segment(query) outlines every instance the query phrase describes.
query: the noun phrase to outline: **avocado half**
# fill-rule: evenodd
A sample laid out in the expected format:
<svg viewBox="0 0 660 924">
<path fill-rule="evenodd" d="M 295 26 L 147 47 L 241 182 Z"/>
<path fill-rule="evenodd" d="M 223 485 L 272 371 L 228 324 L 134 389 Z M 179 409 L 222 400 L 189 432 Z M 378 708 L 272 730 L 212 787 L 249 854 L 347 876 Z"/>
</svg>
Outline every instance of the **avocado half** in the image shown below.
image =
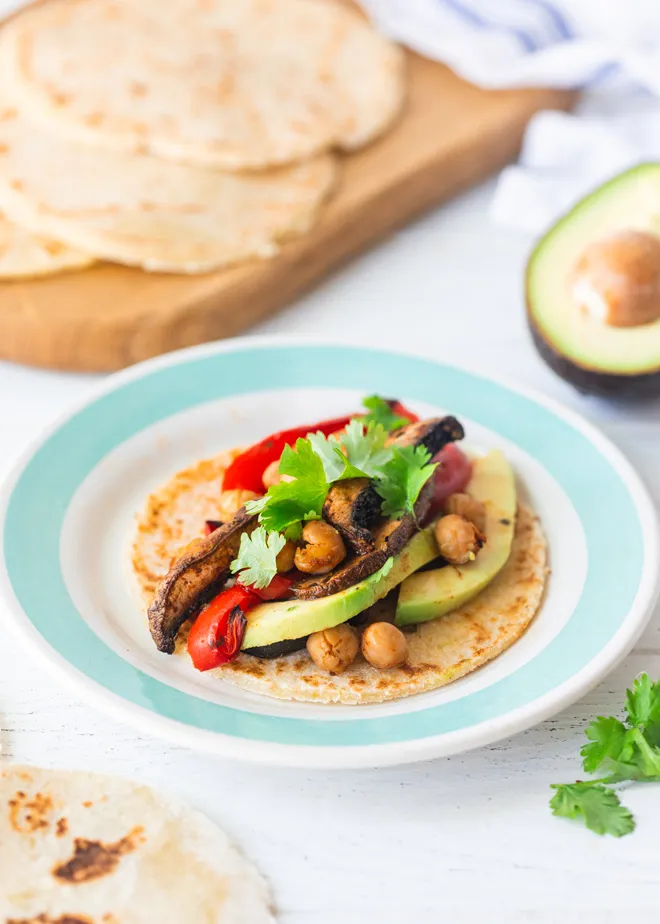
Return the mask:
<svg viewBox="0 0 660 924">
<path fill-rule="evenodd" d="M 555 372 L 582 392 L 622 398 L 660 396 L 660 320 L 634 327 L 614 327 L 599 323 L 582 313 L 572 299 L 568 281 L 575 262 L 591 243 L 625 230 L 635 230 L 660 235 L 660 164 L 643 164 L 615 177 L 585 198 L 553 226 L 537 245 L 528 262 L 526 274 L 526 294 L 528 323 L 536 347 L 542 357 Z"/>
</svg>

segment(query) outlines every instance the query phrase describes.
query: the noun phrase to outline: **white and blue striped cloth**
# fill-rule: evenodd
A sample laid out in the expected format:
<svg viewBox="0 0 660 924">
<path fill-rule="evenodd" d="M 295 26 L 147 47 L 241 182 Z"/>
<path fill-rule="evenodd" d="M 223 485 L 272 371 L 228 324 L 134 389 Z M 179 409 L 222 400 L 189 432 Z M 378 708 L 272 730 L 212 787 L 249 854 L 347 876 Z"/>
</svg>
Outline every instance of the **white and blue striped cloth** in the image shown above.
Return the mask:
<svg viewBox="0 0 660 924">
<path fill-rule="evenodd" d="M 543 86 L 581 89 L 586 93 L 576 114 L 539 113 L 530 124 L 519 163 L 502 173 L 491 212 L 498 223 L 534 232 L 540 231 L 589 189 L 611 175 L 643 160 L 660 159 L 660 0 L 360 0 L 365 9 L 383 32 L 426 56 L 443 61 L 468 80 L 488 88 Z"/>
</svg>

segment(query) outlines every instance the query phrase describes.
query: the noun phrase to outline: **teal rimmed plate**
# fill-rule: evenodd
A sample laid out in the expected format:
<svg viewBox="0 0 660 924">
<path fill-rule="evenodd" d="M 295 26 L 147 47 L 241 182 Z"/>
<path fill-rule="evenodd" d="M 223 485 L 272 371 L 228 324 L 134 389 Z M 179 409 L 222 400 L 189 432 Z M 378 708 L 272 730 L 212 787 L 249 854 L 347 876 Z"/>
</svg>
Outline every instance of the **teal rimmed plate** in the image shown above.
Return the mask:
<svg viewBox="0 0 660 924">
<path fill-rule="evenodd" d="M 46 433 L 21 461 L 3 489 L 0 582 L 11 611 L 10 623 L 45 665 L 92 704 L 141 729 L 188 746 L 233 757 L 295 766 L 350 767 L 403 763 L 453 753 L 495 741 L 544 719 L 588 691 L 631 648 L 649 617 L 658 589 L 658 533 L 652 501 L 629 463 L 598 431 L 574 414 L 541 397 L 450 366 L 404 354 L 287 339 L 250 338 L 183 351 L 135 367 L 108 380 L 95 394 Z M 386 704 L 348 707 L 286 702 L 258 696 L 194 671 L 185 659 L 159 654 L 151 643 L 129 565 L 130 544 L 136 516 L 147 494 L 180 468 L 224 448 L 249 443 L 279 428 L 352 410 L 365 393 L 395 394 L 423 414 L 449 410 L 465 422 L 469 444 L 477 451 L 500 446 L 515 466 L 521 488 L 540 514 L 549 542 L 552 572 L 543 606 L 524 637 L 489 665 L 439 690 Z"/>
</svg>

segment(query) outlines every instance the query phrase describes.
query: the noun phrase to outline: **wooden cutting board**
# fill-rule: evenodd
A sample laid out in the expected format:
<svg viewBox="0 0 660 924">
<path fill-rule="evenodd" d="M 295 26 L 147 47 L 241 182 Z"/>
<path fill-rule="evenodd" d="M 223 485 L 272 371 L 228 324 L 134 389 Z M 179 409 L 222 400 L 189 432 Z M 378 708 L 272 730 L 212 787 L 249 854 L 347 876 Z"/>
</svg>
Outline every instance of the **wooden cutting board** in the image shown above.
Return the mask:
<svg viewBox="0 0 660 924">
<path fill-rule="evenodd" d="M 483 91 L 465 83 L 443 65 L 409 54 L 409 97 L 404 114 L 386 136 L 361 152 L 345 157 L 339 187 L 311 233 L 286 244 L 276 258 L 200 276 L 157 275 L 109 264 L 33 281 L 0 284 L 0 357 L 32 365 L 79 371 L 110 371 L 166 351 L 237 334 L 289 302 L 331 270 L 424 211 L 501 168 L 517 155 L 526 123 L 534 112 L 543 108 L 569 108 L 573 95 L 555 90 Z"/>
</svg>

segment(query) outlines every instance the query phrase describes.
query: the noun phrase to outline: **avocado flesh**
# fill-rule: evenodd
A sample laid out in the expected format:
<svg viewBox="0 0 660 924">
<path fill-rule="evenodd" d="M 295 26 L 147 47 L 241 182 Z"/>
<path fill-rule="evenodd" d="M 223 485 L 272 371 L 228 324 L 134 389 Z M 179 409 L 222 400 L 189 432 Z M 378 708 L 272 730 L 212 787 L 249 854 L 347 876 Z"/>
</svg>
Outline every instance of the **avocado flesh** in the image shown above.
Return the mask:
<svg viewBox="0 0 660 924">
<path fill-rule="evenodd" d="M 434 619 L 456 609 L 471 599 L 490 583 L 509 558 L 514 534 L 517 500 L 514 476 L 510 465 L 500 451 L 494 451 L 474 461 L 473 473 L 466 490 L 472 496 L 486 504 L 486 543 L 471 563 L 459 566 L 446 565 L 440 568 L 411 575 L 400 585 L 395 624 L 401 626 L 415 624 Z"/>
<path fill-rule="evenodd" d="M 432 529 L 428 527 L 416 534 L 393 560 L 368 578 L 339 593 L 313 600 L 291 600 L 262 604 L 247 612 L 247 626 L 242 648 L 246 649 L 265 646 L 288 639 L 302 638 L 310 634 L 345 622 L 362 612 L 387 594 L 409 575 L 438 556 L 438 550 Z"/>
<path fill-rule="evenodd" d="M 575 263 L 589 244 L 623 230 L 636 230 L 660 235 L 660 164 L 645 164 L 628 171 L 608 182 L 583 200 L 545 235 L 531 255 L 527 268 L 526 286 L 529 325 L 539 352 L 558 373 L 582 390 L 609 393 L 660 392 L 660 320 L 635 327 L 613 327 L 590 317 L 579 309 L 572 297 L 568 280 Z"/>
</svg>

